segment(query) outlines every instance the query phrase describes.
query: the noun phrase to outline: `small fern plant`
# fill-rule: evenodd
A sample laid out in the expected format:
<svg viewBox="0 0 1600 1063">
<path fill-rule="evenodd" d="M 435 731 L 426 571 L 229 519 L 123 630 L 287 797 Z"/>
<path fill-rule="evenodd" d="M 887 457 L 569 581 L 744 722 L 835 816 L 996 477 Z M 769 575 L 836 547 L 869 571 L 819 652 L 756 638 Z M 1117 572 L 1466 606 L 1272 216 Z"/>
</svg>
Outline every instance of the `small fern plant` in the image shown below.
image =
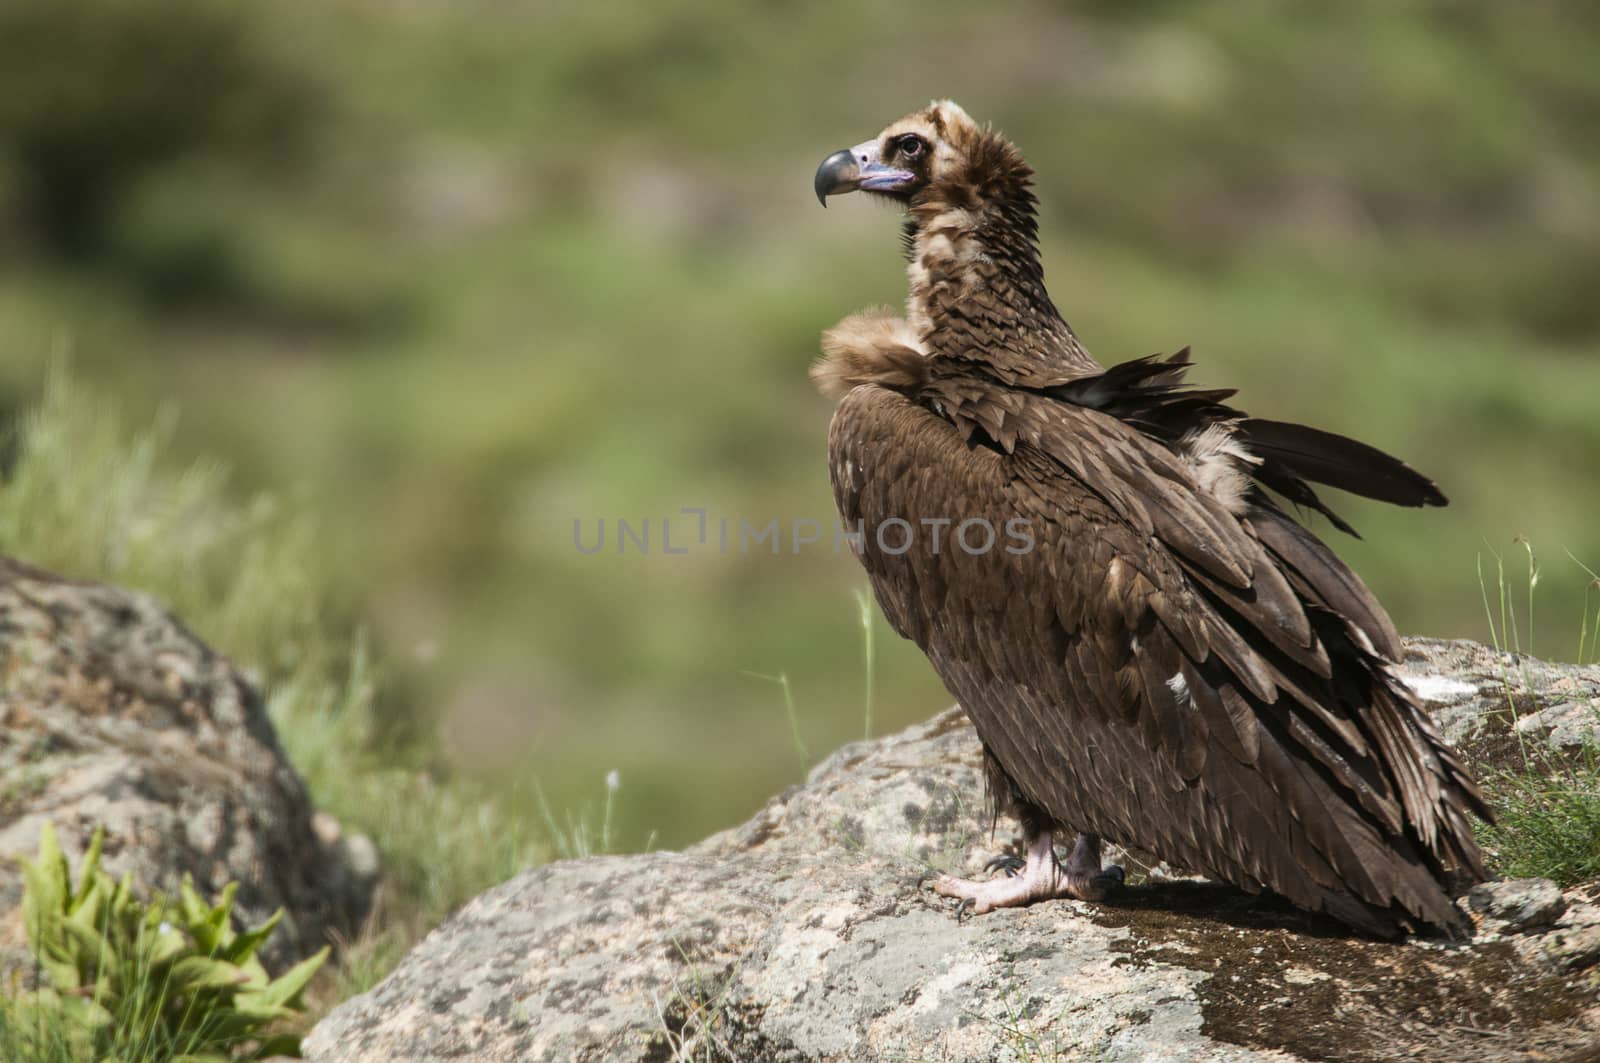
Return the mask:
<svg viewBox="0 0 1600 1063">
<path fill-rule="evenodd" d="M 299 1054 L 299 1037 L 272 1029 L 302 1011 L 301 992 L 329 955 L 327 947 L 272 980 L 255 955 L 284 915 L 281 909 L 258 927 L 237 932 L 230 917 L 238 883 L 227 884 L 214 904 L 207 904 L 186 875 L 175 899 L 157 893 L 146 903 L 136 897 L 131 875 L 115 881 L 99 867 L 104 830 L 96 830 L 75 884 L 52 825 L 42 827 L 38 859 L 24 861 L 23 918 L 39 975 L 37 987 L 11 1000 L 3 1025 L 13 1051 L 27 1051 L 30 1041 L 47 1060 L 69 1045 L 71 1058 L 208 1063 Z"/>
</svg>

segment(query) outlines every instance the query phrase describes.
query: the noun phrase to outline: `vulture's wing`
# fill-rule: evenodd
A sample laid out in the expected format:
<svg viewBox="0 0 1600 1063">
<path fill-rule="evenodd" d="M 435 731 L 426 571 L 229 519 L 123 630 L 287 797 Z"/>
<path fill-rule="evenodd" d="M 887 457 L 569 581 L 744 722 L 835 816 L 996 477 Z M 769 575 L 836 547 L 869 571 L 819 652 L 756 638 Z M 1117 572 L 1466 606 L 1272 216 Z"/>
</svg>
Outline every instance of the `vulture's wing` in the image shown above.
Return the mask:
<svg viewBox="0 0 1600 1063">
<path fill-rule="evenodd" d="M 1394 504 L 1410 506 L 1446 505 L 1447 499 L 1433 482 L 1398 459 L 1364 443 L 1307 426 L 1250 417 L 1222 402 L 1236 393 L 1231 389 L 1198 389 L 1185 386 L 1182 378 L 1192 364 L 1187 347 L 1166 359 L 1152 356 L 1122 363 L 1099 374 L 1078 378 L 1041 391 L 1045 395 L 1103 411 L 1178 451 L 1209 427 L 1220 424 L 1250 454 L 1249 477 L 1295 504 L 1321 513 L 1338 529 L 1359 539 L 1356 531 L 1322 500 L 1310 483 L 1319 483 Z M 1318 540 L 1257 490 L 1250 493 L 1249 530 L 1265 545 L 1296 590 L 1309 602 L 1332 610 L 1357 626 L 1383 657 L 1398 661 L 1402 651 L 1398 633 L 1374 595 Z"/>
<path fill-rule="evenodd" d="M 1392 631 L 1377 604 L 1327 549 L 1269 505 L 1239 517 L 1199 490 L 1173 450 L 1129 423 L 1089 406 L 963 379 L 936 397 L 940 412 L 879 386 L 856 387 L 840 404 L 829 434 L 835 500 L 847 526 L 862 526 L 860 553 L 879 601 L 895 630 L 919 644 L 963 706 L 1015 792 L 1065 825 L 1145 848 L 1242 886 L 1264 885 L 1379 934 L 1420 923 L 1458 930 L 1462 919 L 1444 889 L 1457 868 L 1482 872 L 1464 813 L 1486 811 L 1477 792 L 1362 629 Z M 1370 615 L 1342 616 L 1341 605 L 1356 598 Z"/>
</svg>

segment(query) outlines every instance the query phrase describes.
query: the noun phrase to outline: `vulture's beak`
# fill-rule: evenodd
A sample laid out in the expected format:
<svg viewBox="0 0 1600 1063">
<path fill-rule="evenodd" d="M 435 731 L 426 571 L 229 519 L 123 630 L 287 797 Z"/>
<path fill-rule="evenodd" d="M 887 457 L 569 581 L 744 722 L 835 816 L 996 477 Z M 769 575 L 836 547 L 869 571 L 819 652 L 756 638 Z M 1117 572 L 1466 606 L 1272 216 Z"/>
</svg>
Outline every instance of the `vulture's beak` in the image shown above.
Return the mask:
<svg viewBox="0 0 1600 1063">
<path fill-rule="evenodd" d="M 840 149 L 824 159 L 815 174 L 814 188 L 820 204 L 826 207 L 826 197 L 858 190 L 890 192 L 900 189 L 916 179 L 913 173 L 886 165 L 879 160 L 879 142 L 872 140 L 848 149 Z"/>
</svg>

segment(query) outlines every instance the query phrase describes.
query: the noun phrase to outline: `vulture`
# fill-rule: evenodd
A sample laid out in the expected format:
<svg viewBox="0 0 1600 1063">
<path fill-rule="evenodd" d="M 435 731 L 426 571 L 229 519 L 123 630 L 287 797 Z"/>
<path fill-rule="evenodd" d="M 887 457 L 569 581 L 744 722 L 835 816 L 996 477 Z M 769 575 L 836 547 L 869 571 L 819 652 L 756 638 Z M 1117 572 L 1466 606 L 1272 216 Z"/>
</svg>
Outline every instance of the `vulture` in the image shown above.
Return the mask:
<svg viewBox="0 0 1600 1063">
<path fill-rule="evenodd" d="M 812 380 L 838 404 L 829 429 L 830 477 L 841 522 L 893 630 L 918 645 L 976 727 L 991 801 L 1021 821 L 1027 858 L 991 861 L 991 879 L 936 878 L 933 888 L 976 914 L 1053 898 L 1102 899 L 1124 880 L 1120 867 L 1102 867 L 1102 839 L 1138 849 L 1253 893 L 1266 889 L 1372 936 L 1469 930 L 1452 896 L 1487 875 L 1468 817 L 1491 818 L 1476 784 L 1397 674 L 1402 645 L 1392 621 L 1367 587 L 1293 513 L 1315 510 L 1352 535 L 1313 484 L 1410 507 L 1446 504 L 1434 482 L 1380 450 L 1329 431 L 1253 417 L 1226 403 L 1235 391 L 1186 386 L 1189 350 L 1104 367 L 1087 352 L 1048 295 L 1040 262 L 1032 171 L 1014 145 L 949 101 L 937 101 L 823 161 L 813 183 L 818 198 L 861 190 L 901 207 L 910 288 L 904 316 L 883 308 L 849 316 L 824 334 Z"/>
</svg>

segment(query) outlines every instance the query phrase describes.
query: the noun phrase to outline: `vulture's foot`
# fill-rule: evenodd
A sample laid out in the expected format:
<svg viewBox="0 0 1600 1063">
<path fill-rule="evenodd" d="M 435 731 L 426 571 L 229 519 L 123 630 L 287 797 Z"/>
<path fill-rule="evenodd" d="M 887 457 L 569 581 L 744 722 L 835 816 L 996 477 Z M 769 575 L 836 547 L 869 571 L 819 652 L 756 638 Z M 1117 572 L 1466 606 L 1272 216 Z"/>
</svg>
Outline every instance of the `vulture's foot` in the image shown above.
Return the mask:
<svg viewBox="0 0 1600 1063">
<path fill-rule="evenodd" d="M 988 870 L 1004 869 L 1007 877 L 980 881 L 941 876 L 933 882 L 934 890 L 943 896 L 959 898 L 958 915 L 963 915 L 969 910 L 975 914 L 984 914 L 997 908 L 1026 906 L 1037 901 L 1063 897 L 1091 901 L 1103 900 L 1111 888 L 1123 883 L 1124 875 L 1120 867 L 1101 868 L 1098 837 L 1079 834 L 1072 853 L 1063 865 L 1054 853 L 1052 832 L 1044 831 L 1030 842 L 1027 859 L 1018 871 L 1014 858 L 998 858 L 987 865 Z"/>
<path fill-rule="evenodd" d="M 1121 866 L 1102 867 L 1100 838 L 1079 832 L 1067 864 L 1058 870 L 1066 881 L 1066 894 L 1080 900 L 1093 901 L 1103 900 L 1111 889 L 1123 885 L 1126 874 Z"/>
</svg>

